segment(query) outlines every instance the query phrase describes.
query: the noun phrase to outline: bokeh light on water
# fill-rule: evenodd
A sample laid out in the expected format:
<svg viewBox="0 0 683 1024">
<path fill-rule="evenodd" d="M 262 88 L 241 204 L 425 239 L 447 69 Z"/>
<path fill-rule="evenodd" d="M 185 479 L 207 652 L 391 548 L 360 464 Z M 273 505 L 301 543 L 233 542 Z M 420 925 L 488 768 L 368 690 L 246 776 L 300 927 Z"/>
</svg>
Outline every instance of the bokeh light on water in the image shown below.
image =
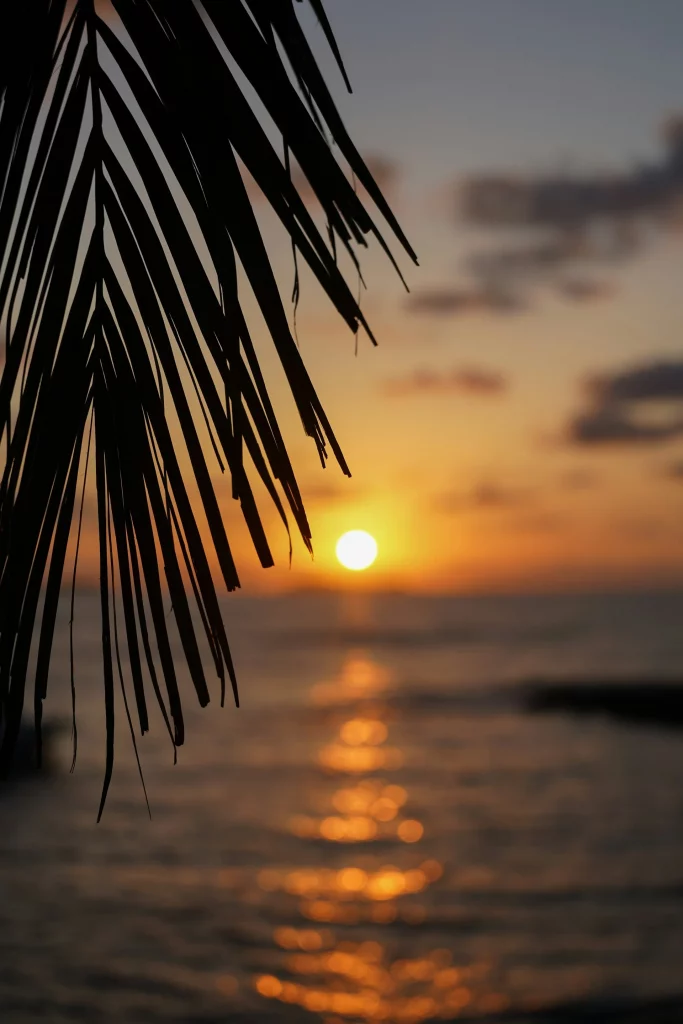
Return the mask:
<svg viewBox="0 0 683 1024">
<path fill-rule="evenodd" d="M 75 1016 L 102 1024 L 211 1024 L 233 1020 L 242 1024 L 322 1024 L 479 1019 L 497 1024 L 510 1012 L 535 1024 L 563 1021 L 576 1003 L 602 1010 L 641 1005 L 648 1024 L 660 1023 L 654 1001 L 680 997 L 683 750 L 680 734 L 603 720 L 527 714 L 517 684 L 525 679 L 636 674 L 661 678 L 683 667 L 681 595 L 482 598 L 363 597 L 362 613 L 334 594 L 229 604 L 230 626 L 242 682 L 242 709 L 188 710 L 188 741 L 176 765 L 159 722 L 140 744 L 153 818 L 149 822 L 127 736 L 121 729 L 110 796 L 101 825 L 95 824 L 102 768 L 97 594 L 82 596 L 77 669 L 93 686 L 80 690 L 78 764 L 71 776 L 68 729 L 55 776 L 19 779 L 0 794 L 0 1019 L 16 1024 L 71 1024 Z M 57 624 L 55 672 L 45 717 L 54 720 L 69 713 L 68 608 Z"/>
<path fill-rule="evenodd" d="M 320 865 L 286 870 L 264 869 L 256 881 L 266 892 L 283 892 L 297 899 L 298 926 L 277 927 L 272 934 L 275 944 L 286 951 L 280 972 L 257 975 L 254 988 L 263 998 L 296 1005 L 323 1016 L 326 1024 L 336 1024 L 341 1020 L 417 1022 L 430 1018 L 457 1019 L 466 1007 L 481 1014 L 506 1008 L 506 995 L 489 987 L 487 963 L 454 964 L 450 949 L 428 949 L 412 959 L 395 951 L 394 925 L 417 928 L 425 921 L 426 911 L 418 896 L 441 879 L 445 867 L 437 860 L 422 857 L 417 848 L 406 859 L 405 844 L 417 846 L 426 834 L 422 822 L 403 813 L 411 806 L 409 790 L 381 775 L 404 765 L 401 749 L 390 745 L 390 710 L 380 697 L 392 682 L 388 672 L 359 651 L 348 655 L 336 680 L 312 687 L 312 701 L 321 706 L 341 706 L 345 717 L 332 742 L 322 745 L 316 756 L 318 767 L 344 784 L 330 793 L 331 814 L 320 818 L 298 813 L 289 819 L 288 829 L 301 840 L 346 844 L 349 852 L 343 867 L 328 868 L 324 844 L 318 858 Z M 370 860 L 359 853 L 372 843 L 381 846 L 382 855 Z M 373 938 L 353 934 L 355 929 L 372 929 Z M 302 926 L 303 922 L 326 924 L 325 930 Z M 391 856 L 396 863 L 381 862 Z"/>
</svg>

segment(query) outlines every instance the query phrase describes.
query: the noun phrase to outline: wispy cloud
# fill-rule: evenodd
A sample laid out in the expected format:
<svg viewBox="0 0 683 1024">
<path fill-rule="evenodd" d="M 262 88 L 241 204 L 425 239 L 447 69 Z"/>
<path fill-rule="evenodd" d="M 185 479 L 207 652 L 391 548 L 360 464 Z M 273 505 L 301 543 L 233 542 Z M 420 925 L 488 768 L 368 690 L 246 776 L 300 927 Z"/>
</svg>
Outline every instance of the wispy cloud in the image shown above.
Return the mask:
<svg viewBox="0 0 683 1024">
<path fill-rule="evenodd" d="M 533 492 L 527 489 L 511 487 L 492 481 L 483 481 L 468 490 L 454 490 L 448 491 L 438 496 L 435 503 L 437 510 L 448 513 L 477 510 L 482 511 L 491 510 L 495 511 L 524 508 L 533 504 L 534 498 Z"/>
<path fill-rule="evenodd" d="M 683 483 L 683 459 L 671 461 L 666 467 L 665 465 L 663 474 L 667 479 Z"/>
<path fill-rule="evenodd" d="M 364 160 L 380 189 L 387 199 L 395 204 L 397 187 L 400 177 L 400 167 L 398 163 L 387 156 L 369 153 L 364 155 Z M 311 203 L 315 201 L 315 195 L 305 175 L 296 162 L 292 160 L 291 169 L 291 179 L 304 202 Z M 241 164 L 241 171 L 246 187 L 251 199 L 259 203 L 263 198 L 263 193 L 245 166 Z M 365 201 L 367 194 L 361 184 L 357 183 L 358 191 Z"/>
<path fill-rule="evenodd" d="M 495 285 L 478 284 L 470 287 L 455 287 L 447 286 L 417 289 L 407 297 L 405 305 L 409 312 L 436 317 L 448 317 L 469 313 L 493 313 L 502 315 L 517 312 L 525 307 L 520 297 Z"/>
<path fill-rule="evenodd" d="M 387 198 L 391 198 L 396 189 L 400 175 L 400 168 L 398 163 L 386 155 L 374 153 L 366 153 L 363 158 L 378 186 Z M 294 164 L 291 172 L 293 181 L 302 197 L 307 200 L 312 198 L 313 194 L 307 179 L 299 167 Z M 358 190 L 365 195 L 365 191 L 362 185 L 357 183 Z"/>
<path fill-rule="evenodd" d="M 346 479 L 340 482 L 331 481 L 327 482 L 315 481 L 304 482 L 301 486 L 301 491 L 305 501 L 313 503 L 326 503 L 351 501 L 365 493 L 354 481 Z"/>
<path fill-rule="evenodd" d="M 665 441 L 683 435 L 683 361 L 666 361 L 662 360 L 634 367 L 609 375 L 603 375 L 590 378 L 585 385 L 588 402 L 587 408 L 572 419 L 568 429 L 569 440 L 580 445 L 637 444 L 651 444 Z"/>
<path fill-rule="evenodd" d="M 594 489 L 600 483 L 601 477 L 595 472 L 591 470 L 583 468 L 578 468 L 569 471 L 563 475 L 560 481 L 560 486 L 564 489 L 570 491 L 582 491 Z"/>
<path fill-rule="evenodd" d="M 422 368 L 417 369 L 407 375 L 387 380 L 382 386 L 383 392 L 392 397 L 410 397 L 419 395 L 440 396 L 454 395 L 499 396 L 508 389 L 508 381 L 501 373 L 485 369 L 471 367 L 444 371 L 439 371 Z"/>
<path fill-rule="evenodd" d="M 545 510 L 532 510 L 521 512 L 510 519 L 507 524 L 510 530 L 521 533 L 545 534 L 558 532 L 564 529 L 570 521 L 566 515 L 560 512 Z"/>
<path fill-rule="evenodd" d="M 614 285 L 604 281 L 595 281 L 577 278 L 560 281 L 557 285 L 557 291 L 566 299 L 578 303 L 585 303 L 597 301 L 611 297 L 615 291 Z"/>
</svg>

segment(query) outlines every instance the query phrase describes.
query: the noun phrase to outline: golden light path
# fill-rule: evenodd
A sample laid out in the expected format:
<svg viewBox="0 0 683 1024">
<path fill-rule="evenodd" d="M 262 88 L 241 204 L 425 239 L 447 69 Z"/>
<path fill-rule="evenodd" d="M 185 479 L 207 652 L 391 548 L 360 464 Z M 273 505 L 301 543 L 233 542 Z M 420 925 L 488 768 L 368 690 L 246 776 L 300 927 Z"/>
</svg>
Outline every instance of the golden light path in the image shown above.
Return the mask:
<svg viewBox="0 0 683 1024">
<path fill-rule="evenodd" d="M 281 969 L 255 975 L 251 982 L 262 999 L 302 1007 L 318 1017 L 320 1024 L 421 1024 L 433 1020 L 453 1020 L 498 1014 L 508 1009 L 508 998 L 496 989 L 489 961 L 459 962 L 448 948 L 429 948 L 416 931 L 404 945 L 399 937 L 428 923 L 435 903 L 425 894 L 444 876 L 444 866 L 419 847 L 426 833 L 423 823 L 409 815 L 412 802 L 408 789 L 384 775 L 403 765 L 402 750 L 388 744 L 390 715 L 381 695 L 392 679 L 387 669 L 360 653 L 350 653 L 334 681 L 316 683 L 311 693 L 312 704 L 321 709 L 346 704 L 349 714 L 334 722 L 335 737 L 317 750 L 317 764 L 329 777 L 339 780 L 331 794 L 332 813 L 325 815 L 326 804 L 316 805 L 317 814 L 293 814 L 287 828 L 298 839 L 346 845 L 347 855 L 337 861 L 308 857 L 298 866 L 271 865 L 258 872 L 257 884 L 264 893 L 278 893 L 296 901 L 296 921 L 275 926 L 273 942 L 282 952 Z M 392 845 L 395 863 L 384 863 L 381 852 Z M 377 857 L 362 854 L 378 842 Z"/>
<path fill-rule="evenodd" d="M 362 530 L 353 530 L 347 532 L 340 537 L 336 546 L 336 554 L 339 561 L 345 568 L 355 571 L 361 571 L 371 566 L 377 557 L 378 549 L 377 542 L 370 534 Z"/>
</svg>

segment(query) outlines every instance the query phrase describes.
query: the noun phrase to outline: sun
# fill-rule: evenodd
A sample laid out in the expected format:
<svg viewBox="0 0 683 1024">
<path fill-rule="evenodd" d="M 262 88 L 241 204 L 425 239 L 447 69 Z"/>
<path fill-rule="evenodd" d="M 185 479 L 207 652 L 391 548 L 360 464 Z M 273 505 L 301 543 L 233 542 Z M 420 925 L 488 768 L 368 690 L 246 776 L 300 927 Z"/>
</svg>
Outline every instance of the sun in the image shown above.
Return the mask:
<svg viewBox="0 0 683 1024">
<path fill-rule="evenodd" d="M 336 554 L 339 561 L 344 567 L 350 570 L 358 571 L 366 569 L 375 561 L 378 551 L 377 541 L 368 533 L 362 530 L 352 530 L 342 535 L 339 539 L 336 546 Z"/>
</svg>

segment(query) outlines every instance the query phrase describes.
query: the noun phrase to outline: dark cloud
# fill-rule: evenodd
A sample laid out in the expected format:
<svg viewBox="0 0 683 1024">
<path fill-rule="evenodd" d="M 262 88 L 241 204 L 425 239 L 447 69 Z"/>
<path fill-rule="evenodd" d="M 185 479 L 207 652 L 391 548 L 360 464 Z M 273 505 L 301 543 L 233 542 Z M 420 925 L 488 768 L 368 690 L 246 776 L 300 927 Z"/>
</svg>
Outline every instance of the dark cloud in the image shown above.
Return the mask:
<svg viewBox="0 0 683 1024">
<path fill-rule="evenodd" d="M 576 444 L 587 445 L 654 443 L 665 441 L 683 434 L 683 420 L 669 424 L 645 424 L 636 422 L 631 419 L 627 410 L 598 409 L 576 417 L 570 425 L 569 438 Z"/>
<path fill-rule="evenodd" d="M 471 367 L 444 372 L 426 369 L 418 369 L 407 375 L 386 381 L 382 388 L 385 394 L 394 397 L 407 397 L 417 395 L 459 395 L 498 396 L 507 390 L 508 382 L 503 375 L 495 371 Z"/>
<path fill-rule="evenodd" d="M 601 401 L 614 403 L 636 401 L 683 400 L 683 360 L 681 361 L 661 361 L 641 366 L 610 376 L 599 376 L 591 378 L 588 383 L 588 388 L 597 395 Z"/>
<path fill-rule="evenodd" d="M 465 266 L 472 284 L 454 292 L 450 305 L 443 289 L 443 301 L 421 301 L 419 292 L 411 306 L 414 311 L 434 315 L 453 315 L 474 309 L 501 312 L 519 308 L 528 302 L 528 293 L 537 285 L 549 285 L 566 300 L 585 303 L 609 296 L 614 286 L 601 279 L 603 270 L 637 254 L 654 231 L 679 226 L 683 204 L 683 117 L 672 118 L 664 128 L 660 159 L 615 173 L 571 174 L 479 175 L 455 186 L 460 219 L 481 231 L 497 233 L 490 245 L 471 256 Z M 504 295 L 511 304 L 502 307 L 486 300 L 489 296 Z M 501 241 L 501 229 L 505 230 L 505 242 Z"/>
<path fill-rule="evenodd" d="M 569 425 L 568 436 L 576 444 L 591 446 L 614 444 L 650 444 L 662 442 L 683 435 L 683 361 L 659 361 L 631 368 L 615 374 L 592 377 L 584 385 L 589 400 L 588 408 L 573 418 Z"/>
<path fill-rule="evenodd" d="M 450 513 L 463 511 L 478 510 L 483 511 L 490 510 L 494 511 L 525 507 L 533 503 L 533 494 L 529 490 L 518 488 L 512 488 L 489 481 L 480 483 L 468 491 L 450 491 L 439 496 L 436 501 L 436 506 L 439 511 Z"/>
<path fill-rule="evenodd" d="M 579 176 L 566 174 L 517 176 L 493 175 L 474 177 L 464 183 L 460 191 L 461 212 L 466 220 L 476 225 L 543 228 L 583 234 L 587 227 L 600 223 L 606 228 L 623 224 L 630 225 L 638 218 L 667 216 L 675 209 L 683 191 L 683 116 L 669 119 L 662 132 L 663 152 L 659 160 L 649 164 L 640 164 L 621 173 L 598 173 Z"/>
</svg>

